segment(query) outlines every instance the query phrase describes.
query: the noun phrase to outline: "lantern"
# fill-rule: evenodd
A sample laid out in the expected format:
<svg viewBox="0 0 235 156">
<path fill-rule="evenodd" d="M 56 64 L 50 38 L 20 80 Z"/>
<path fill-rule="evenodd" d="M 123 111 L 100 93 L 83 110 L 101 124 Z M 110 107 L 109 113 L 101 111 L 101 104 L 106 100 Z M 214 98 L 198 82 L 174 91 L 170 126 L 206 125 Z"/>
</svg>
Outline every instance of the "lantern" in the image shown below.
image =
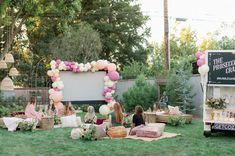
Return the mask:
<svg viewBox="0 0 235 156">
<path fill-rule="evenodd" d="M 18 70 L 14 67 L 12 67 L 9 72 L 9 76 L 18 76 L 19 74 Z"/>
<path fill-rule="evenodd" d="M 8 63 L 14 63 L 14 58 L 12 54 L 9 53 L 5 55 L 5 62 Z"/>
<path fill-rule="evenodd" d="M 14 90 L 14 85 L 12 80 L 7 76 L 2 80 L 1 85 L 1 90 L 11 91 Z"/>
<path fill-rule="evenodd" d="M 6 69 L 7 67 L 7 65 L 5 61 L 3 60 L 1 60 L 0 63 L 0 69 Z"/>
</svg>

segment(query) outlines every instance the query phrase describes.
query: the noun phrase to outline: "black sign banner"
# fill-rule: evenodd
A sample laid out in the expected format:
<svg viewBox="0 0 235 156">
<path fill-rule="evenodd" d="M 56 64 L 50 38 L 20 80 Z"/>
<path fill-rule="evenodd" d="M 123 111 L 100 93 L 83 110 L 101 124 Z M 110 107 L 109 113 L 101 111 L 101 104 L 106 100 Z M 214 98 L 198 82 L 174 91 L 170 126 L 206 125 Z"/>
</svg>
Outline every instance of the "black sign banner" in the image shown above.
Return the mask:
<svg viewBox="0 0 235 156">
<path fill-rule="evenodd" d="M 217 51 L 215 52 L 210 51 L 209 53 L 208 51 L 208 64 L 209 68 L 208 77 L 208 84 L 212 84 L 227 85 L 235 85 L 235 52 L 224 51 L 218 52 Z"/>
</svg>

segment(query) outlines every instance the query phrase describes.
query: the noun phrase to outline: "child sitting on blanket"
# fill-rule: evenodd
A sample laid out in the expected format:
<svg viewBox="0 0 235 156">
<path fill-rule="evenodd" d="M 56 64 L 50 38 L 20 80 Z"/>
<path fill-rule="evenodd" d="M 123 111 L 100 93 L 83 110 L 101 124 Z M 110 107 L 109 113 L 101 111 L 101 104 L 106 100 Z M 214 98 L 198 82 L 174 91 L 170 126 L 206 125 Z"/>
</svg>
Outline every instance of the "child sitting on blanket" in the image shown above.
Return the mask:
<svg viewBox="0 0 235 156">
<path fill-rule="evenodd" d="M 72 104 L 70 103 L 72 102 L 67 102 L 65 106 L 64 116 L 65 114 L 65 116 L 69 116 L 77 113 L 75 113 L 75 109 L 74 109 Z"/>
<path fill-rule="evenodd" d="M 84 122 L 87 123 L 93 123 L 91 122 L 96 123 L 97 117 L 95 114 L 95 111 L 93 106 L 89 106 L 87 109 L 87 112 L 85 116 L 84 117 Z"/>
<path fill-rule="evenodd" d="M 30 100 L 25 109 L 25 114 L 27 118 L 31 118 L 39 120 L 41 120 L 41 119 L 43 115 L 44 114 L 40 112 L 36 112 L 35 109 L 36 105 L 36 101 L 35 97 L 31 97 Z"/>
<path fill-rule="evenodd" d="M 111 115 L 111 119 L 112 127 L 117 126 L 121 126 L 123 121 L 123 114 L 121 105 L 119 103 L 115 103 L 114 106 L 114 111 L 109 115 Z"/>
<path fill-rule="evenodd" d="M 135 114 L 133 115 L 131 129 L 137 126 L 141 125 L 145 125 L 144 117 L 143 116 L 143 112 L 144 112 L 142 107 L 138 105 L 138 106 L 135 107 Z"/>
</svg>

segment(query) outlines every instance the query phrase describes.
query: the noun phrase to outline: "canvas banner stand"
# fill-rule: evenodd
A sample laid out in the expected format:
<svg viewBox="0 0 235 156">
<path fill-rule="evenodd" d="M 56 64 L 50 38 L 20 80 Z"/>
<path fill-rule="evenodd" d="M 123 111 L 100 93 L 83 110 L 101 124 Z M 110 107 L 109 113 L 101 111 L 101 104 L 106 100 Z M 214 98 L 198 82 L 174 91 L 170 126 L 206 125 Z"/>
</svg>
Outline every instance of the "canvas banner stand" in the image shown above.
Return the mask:
<svg viewBox="0 0 235 156">
<path fill-rule="evenodd" d="M 206 82 L 202 84 L 204 89 L 203 110 L 204 133 L 207 138 L 212 133 L 220 131 L 235 131 L 235 51 L 229 50 L 224 51 L 206 51 L 206 62 L 209 67 L 209 71 L 205 78 Z M 225 98 L 229 104 L 227 106 L 224 110 L 213 110 L 206 105 L 206 100 L 210 98 Z M 212 116 L 213 113 L 213 118 Z"/>
</svg>

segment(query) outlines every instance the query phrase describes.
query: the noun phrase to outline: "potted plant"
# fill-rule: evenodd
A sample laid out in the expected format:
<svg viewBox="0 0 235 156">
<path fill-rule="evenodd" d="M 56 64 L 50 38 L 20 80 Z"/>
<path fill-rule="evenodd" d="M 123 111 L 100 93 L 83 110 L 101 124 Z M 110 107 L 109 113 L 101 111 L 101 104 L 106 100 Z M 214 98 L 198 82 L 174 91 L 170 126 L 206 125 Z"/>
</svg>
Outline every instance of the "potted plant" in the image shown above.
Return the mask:
<svg viewBox="0 0 235 156">
<path fill-rule="evenodd" d="M 206 100 L 206 105 L 210 108 L 212 109 L 211 117 L 213 121 L 214 119 L 214 110 L 219 110 L 223 109 L 222 110 L 226 108 L 228 104 L 228 101 L 224 98 L 210 98 Z"/>
</svg>

